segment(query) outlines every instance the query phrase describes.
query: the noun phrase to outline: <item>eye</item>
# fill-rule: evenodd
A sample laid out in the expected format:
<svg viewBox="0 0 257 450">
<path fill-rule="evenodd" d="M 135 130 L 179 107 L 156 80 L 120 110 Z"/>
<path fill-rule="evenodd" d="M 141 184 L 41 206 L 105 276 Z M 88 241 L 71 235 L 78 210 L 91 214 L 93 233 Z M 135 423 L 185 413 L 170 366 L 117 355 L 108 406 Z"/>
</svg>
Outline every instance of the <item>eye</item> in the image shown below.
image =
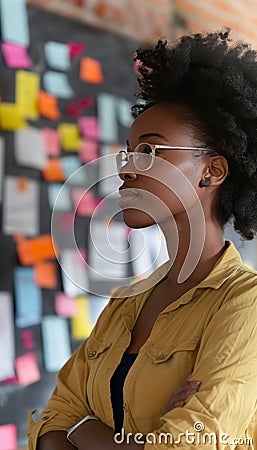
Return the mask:
<svg viewBox="0 0 257 450">
<path fill-rule="evenodd" d="M 141 143 L 143 144 L 139 144 L 137 148 L 137 152 L 143 154 L 148 155 L 152 155 L 152 149 L 150 145 L 146 143 Z"/>
</svg>

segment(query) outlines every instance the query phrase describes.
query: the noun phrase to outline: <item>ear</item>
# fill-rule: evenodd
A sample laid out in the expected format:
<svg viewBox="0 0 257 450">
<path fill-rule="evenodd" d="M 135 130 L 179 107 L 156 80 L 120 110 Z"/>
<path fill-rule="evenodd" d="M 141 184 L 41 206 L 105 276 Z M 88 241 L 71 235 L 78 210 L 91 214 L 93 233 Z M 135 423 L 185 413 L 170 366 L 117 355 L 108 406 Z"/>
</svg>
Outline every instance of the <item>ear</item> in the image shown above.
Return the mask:
<svg viewBox="0 0 257 450">
<path fill-rule="evenodd" d="M 206 174 L 204 171 L 204 176 L 210 177 L 211 181 L 211 186 L 217 186 L 222 184 L 228 175 L 229 173 L 228 163 L 225 157 L 221 155 L 217 155 L 210 158 L 206 172 Z"/>
</svg>

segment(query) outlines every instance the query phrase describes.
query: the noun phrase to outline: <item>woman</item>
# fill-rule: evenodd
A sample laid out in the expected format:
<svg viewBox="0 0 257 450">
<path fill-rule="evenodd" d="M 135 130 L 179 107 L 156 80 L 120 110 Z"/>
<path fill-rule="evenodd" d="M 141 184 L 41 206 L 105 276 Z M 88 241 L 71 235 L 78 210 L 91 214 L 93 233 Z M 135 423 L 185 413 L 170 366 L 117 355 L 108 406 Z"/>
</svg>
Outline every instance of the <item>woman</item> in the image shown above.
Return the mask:
<svg viewBox="0 0 257 450">
<path fill-rule="evenodd" d="M 127 448 L 163 449 L 170 448 L 235 448 L 237 442 L 241 448 L 257 448 L 256 408 L 257 402 L 257 273 L 245 266 L 232 243 L 224 240 L 223 226 L 230 220 L 243 238 L 252 240 L 257 230 L 257 54 L 244 43 L 232 43 L 228 31 L 223 33 L 195 34 L 182 37 L 173 47 L 160 40 L 156 46 L 138 50 L 136 58 L 139 62 L 139 95 L 146 103 L 134 107 L 135 120 L 128 135 L 128 148 L 116 157 L 121 183 L 119 203 L 122 209 L 125 223 L 132 228 L 145 227 L 157 222 L 166 237 L 170 260 L 148 278 L 130 287 L 119 288 L 101 315 L 90 337 L 75 353 L 59 374 L 56 389 L 36 424 L 30 417 L 30 450 L 70 450 L 75 447 L 84 450 Z M 188 390 L 178 389 L 192 371 L 191 379 L 200 382 Z"/>
</svg>

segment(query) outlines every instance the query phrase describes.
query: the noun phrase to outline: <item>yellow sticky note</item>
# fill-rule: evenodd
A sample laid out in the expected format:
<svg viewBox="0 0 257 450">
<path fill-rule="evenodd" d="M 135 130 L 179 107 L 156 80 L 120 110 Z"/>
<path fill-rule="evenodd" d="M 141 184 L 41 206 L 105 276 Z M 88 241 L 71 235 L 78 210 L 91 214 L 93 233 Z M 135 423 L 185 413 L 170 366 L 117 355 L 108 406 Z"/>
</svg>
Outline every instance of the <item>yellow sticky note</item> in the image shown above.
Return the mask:
<svg viewBox="0 0 257 450">
<path fill-rule="evenodd" d="M 75 299 L 76 303 L 77 312 L 75 316 L 71 318 L 71 327 L 72 335 L 73 339 L 80 340 L 86 339 L 90 334 L 93 328 L 90 317 L 89 302 L 89 297 L 78 297 Z"/>
<path fill-rule="evenodd" d="M 61 123 L 58 128 L 59 133 L 61 141 L 61 146 L 63 150 L 70 150 L 78 151 L 80 147 L 80 142 L 81 140 L 78 127 L 76 124 L 68 123 Z"/>
<path fill-rule="evenodd" d="M 10 131 L 28 127 L 26 122 L 23 118 L 22 113 L 20 107 L 15 104 L 9 103 L 0 103 L 0 125 L 1 129 Z"/>
<path fill-rule="evenodd" d="M 40 77 L 38 74 L 26 71 L 18 70 L 16 73 L 16 104 L 20 107 L 23 117 L 33 120 L 37 120 L 39 116 L 38 97 L 40 86 Z"/>
</svg>

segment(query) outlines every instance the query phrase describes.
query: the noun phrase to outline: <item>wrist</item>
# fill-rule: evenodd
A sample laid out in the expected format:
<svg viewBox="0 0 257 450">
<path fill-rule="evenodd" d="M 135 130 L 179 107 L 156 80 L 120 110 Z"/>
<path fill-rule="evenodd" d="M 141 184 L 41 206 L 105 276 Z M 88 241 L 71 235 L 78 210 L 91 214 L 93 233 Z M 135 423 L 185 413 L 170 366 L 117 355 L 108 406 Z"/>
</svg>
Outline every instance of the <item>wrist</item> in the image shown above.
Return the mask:
<svg viewBox="0 0 257 450">
<path fill-rule="evenodd" d="M 90 421 L 95 421 L 100 422 L 100 419 L 94 416 L 92 416 L 88 415 L 68 429 L 67 434 L 67 438 L 72 444 L 76 446 L 75 431 L 78 431 L 81 426 Z"/>
</svg>

